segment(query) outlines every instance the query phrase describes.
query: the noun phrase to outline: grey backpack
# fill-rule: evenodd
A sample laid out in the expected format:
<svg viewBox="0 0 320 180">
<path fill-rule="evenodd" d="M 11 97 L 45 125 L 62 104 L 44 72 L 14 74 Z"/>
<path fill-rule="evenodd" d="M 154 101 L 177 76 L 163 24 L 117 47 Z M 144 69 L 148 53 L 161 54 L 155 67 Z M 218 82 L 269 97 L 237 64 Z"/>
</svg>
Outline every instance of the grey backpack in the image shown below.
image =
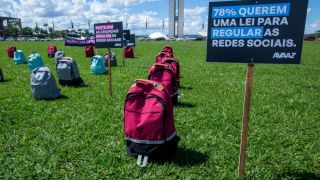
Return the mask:
<svg viewBox="0 0 320 180">
<path fill-rule="evenodd" d="M 54 56 L 54 57 L 56 61 L 57 64 L 58 62 L 58 61 L 62 59 L 65 55 L 64 51 L 58 50 L 60 51 L 57 51 Z"/>
<path fill-rule="evenodd" d="M 31 74 L 30 81 L 32 90 L 32 94 L 35 99 L 54 99 L 60 96 L 60 92 L 58 88 L 54 77 L 49 68 L 45 67 L 38 67 L 34 69 Z"/>
<path fill-rule="evenodd" d="M 57 71 L 59 82 L 59 84 L 63 85 L 72 86 L 79 86 L 83 85 L 83 80 L 81 79 L 77 64 L 75 60 L 70 57 L 64 57 L 58 61 L 57 64 Z"/>
<path fill-rule="evenodd" d="M 111 60 L 111 66 L 117 66 L 117 61 L 116 56 L 114 52 L 111 52 L 111 57 L 110 62 Z M 108 52 L 106 52 L 104 56 L 106 68 L 108 65 Z"/>
<path fill-rule="evenodd" d="M 0 69 L 0 82 L 4 82 L 4 78 L 1 68 Z"/>
</svg>

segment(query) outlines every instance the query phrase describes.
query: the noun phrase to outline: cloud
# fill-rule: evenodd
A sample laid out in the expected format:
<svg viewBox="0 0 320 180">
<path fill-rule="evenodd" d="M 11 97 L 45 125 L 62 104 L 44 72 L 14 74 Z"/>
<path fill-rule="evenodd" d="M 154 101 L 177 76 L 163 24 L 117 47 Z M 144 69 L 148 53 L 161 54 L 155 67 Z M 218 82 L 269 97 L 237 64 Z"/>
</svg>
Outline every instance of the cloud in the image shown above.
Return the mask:
<svg viewBox="0 0 320 180">
<path fill-rule="evenodd" d="M 206 27 L 207 23 L 207 15 L 208 8 L 206 7 L 200 7 L 198 6 L 192 9 L 185 9 L 184 22 L 184 34 L 197 34 L 202 31 L 206 31 L 206 29 L 202 30 L 203 23 L 204 23 Z M 206 18 L 203 18 L 204 17 Z"/>
<path fill-rule="evenodd" d="M 208 8 L 206 7 L 200 7 L 198 6 L 192 9 L 185 9 L 184 12 L 186 17 L 194 16 L 198 16 L 204 14 L 202 13 L 206 13 Z"/>
<path fill-rule="evenodd" d="M 119 6 L 117 5 L 124 6 L 132 6 L 148 2 L 160 1 L 158 0 L 107 0 L 107 4 L 111 4 L 115 6 Z"/>
<path fill-rule="evenodd" d="M 305 30 L 307 34 L 314 33 L 315 33 L 315 32 L 320 30 L 320 19 L 317 19 L 315 20 L 310 23 L 306 25 Z"/>
<path fill-rule="evenodd" d="M 308 8 L 307 10 L 307 14 L 311 13 L 311 8 Z"/>
</svg>

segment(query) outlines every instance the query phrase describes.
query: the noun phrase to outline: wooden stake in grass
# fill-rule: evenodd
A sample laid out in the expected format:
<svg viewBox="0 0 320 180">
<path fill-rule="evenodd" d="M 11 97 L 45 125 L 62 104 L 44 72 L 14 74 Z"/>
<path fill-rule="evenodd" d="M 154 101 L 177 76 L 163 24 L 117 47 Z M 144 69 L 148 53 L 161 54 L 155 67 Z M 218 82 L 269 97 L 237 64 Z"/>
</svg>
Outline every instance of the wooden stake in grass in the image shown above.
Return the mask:
<svg viewBox="0 0 320 180">
<path fill-rule="evenodd" d="M 246 78 L 246 84 L 244 100 L 243 108 L 242 125 L 242 130 L 241 139 L 240 150 L 239 165 L 239 169 L 238 173 L 239 177 L 240 180 L 244 179 L 245 173 L 245 166 L 246 154 L 247 144 L 248 128 L 249 122 L 250 108 L 250 104 L 252 92 L 253 82 L 253 72 L 254 64 L 248 64 Z"/>
<path fill-rule="evenodd" d="M 125 65 L 125 47 L 123 45 L 123 54 L 122 58 L 123 64 L 123 68 Z"/>
<path fill-rule="evenodd" d="M 111 60 L 111 53 L 110 48 L 106 49 L 108 50 L 108 65 L 109 79 L 109 95 L 112 96 L 112 75 Z"/>
</svg>

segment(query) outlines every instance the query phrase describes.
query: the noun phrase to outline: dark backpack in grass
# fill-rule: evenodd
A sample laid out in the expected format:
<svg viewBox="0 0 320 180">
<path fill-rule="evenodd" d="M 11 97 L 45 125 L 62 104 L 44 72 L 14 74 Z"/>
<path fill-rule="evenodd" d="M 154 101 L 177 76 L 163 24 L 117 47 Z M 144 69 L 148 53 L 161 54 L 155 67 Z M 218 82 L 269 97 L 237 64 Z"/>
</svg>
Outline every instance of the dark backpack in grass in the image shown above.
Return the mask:
<svg viewBox="0 0 320 180">
<path fill-rule="evenodd" d="M 4 78 L 1 68 L 0 69 L 0 82 L 4 82 Z"/>
<path fill-rule="evenodd" d="M 63 57 L 62 59 L 58 61 L 56 66 L 59 82 L 60 85 L 65 86 L 81 86 L 85 84 L 80 76 L 80 75 L 76 61 L 70 57 Z"/>
</svg>

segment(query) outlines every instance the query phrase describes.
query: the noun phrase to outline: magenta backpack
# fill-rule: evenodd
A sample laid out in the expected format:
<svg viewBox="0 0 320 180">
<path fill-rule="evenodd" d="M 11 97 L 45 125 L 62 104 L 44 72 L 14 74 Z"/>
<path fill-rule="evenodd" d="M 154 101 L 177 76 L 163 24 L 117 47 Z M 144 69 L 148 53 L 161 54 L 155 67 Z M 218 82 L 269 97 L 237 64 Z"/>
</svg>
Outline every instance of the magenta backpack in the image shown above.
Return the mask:
<svg viewBox="0 0 320 180">
<path fill-rule="evenodd" d="M 168 45 L 164 46 L 164 47 L 162 51 L 168 54 L 168 57 L 173 58 L 174 57 L 173 52 L 173 48 L 171 47 L 173 46 Z"/>
<path fill-rule="evenodd" d="M 156 63 L 162 63 L 162 62 L 164 58 L 168 58 L 169 56 L 169 54 L 163 51 L 161 51 L 156 57 Z"/>
<path fill-rule="evenodd" d="M 48 48 L 48 57 L 50 58 L 54 58 L 55 54 L 57 51 L 57 47 L 53 45 L 49 45 Z"/>
<path fill-rule="evenodd" d="M 161 64 L 165 64 L 170 66 L 176 77 L 177 85 L 178 83 L 178 88 L 180 88 L 180 66 L 179 61 L 175 58 L 171 58 L 165 57 L 164 59 L 163 57 Z"/>
<path fill-rule="evenodd" d="M 124 110 L 124 129 L 126 138 L 126 142 L 128 154 L 137 158 L 137 165 L 141 167 L 145 167 L 149 158 L 154 159 L 159 159 L 171 158 L 176 154 L 177 146 L 179 141 L 174 124 L 173 109 L 173 105 L 169 95 L 162 85 L 153 81 L 140 79 L 135 81 L 135 82 L 129 90 L 125 101 Z"/>
<path fill-rule="evenodd" d="M 148 79 L 154 81 L 161 83 L 165 88 L 172 99 L 174 104 L 177 103 L 177 97 L 178 93 L 177 92 L 178 88 L 177 79 L 170 65 L 156 63 L 152 66 L 151 67 L 149 71 Z"/>
</svg>

